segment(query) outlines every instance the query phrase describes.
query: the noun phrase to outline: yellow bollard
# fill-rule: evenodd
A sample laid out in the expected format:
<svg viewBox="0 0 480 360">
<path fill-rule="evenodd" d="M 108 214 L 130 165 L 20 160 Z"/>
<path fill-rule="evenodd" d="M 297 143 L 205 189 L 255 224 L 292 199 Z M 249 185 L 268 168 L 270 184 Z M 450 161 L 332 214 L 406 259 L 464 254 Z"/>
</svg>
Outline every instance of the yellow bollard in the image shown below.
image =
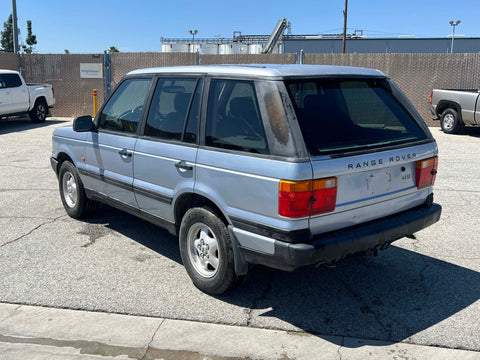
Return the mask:
<svg viewBox="0 0 480 360">
<path fill-rule="evenodd" d="M 94 89 L 93 92 L 94 111 L 94 118 L 96 115 L 98 110 L 97 93 L 97 89 Z"/>
</svg>

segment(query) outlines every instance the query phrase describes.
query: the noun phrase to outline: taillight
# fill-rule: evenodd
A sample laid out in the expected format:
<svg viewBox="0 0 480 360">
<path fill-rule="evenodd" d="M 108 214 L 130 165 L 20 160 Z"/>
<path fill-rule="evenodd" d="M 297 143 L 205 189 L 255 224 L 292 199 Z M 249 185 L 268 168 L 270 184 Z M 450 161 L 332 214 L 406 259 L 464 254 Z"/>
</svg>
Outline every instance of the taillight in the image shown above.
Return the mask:
<svg viewBox="0 0 480 360">
<path fill-rule="evenodd" d="M 52 86 L 52 94 L 54 97 L 55 93 L 54 88 Z"/>
<path fill-rule="evenodd" d="M 337 178 L 328 178 L 319 180 L 307 181 L 280 181 L 279 190 L 279 215 L 292 218 L 298 218 L 330 212 L 335 210 L 337 190 Z"/>
<path fill-rule="evenodd" d="M 418 189 L 421 189 L 430 186 L 434 184 L 437 172 L 438 164 L 438 157 L 432 157 L 432 158 L 421 160 L 416 162 L 416 184 Z"/>
<path fill-rule="evenodd" d="M 433 92 L 434 91 L 432 91 L 429 98 L 429 103 L 432 104 Z"/>
<path fill-rule="evenodd" d="M 313 194 L 312 211 L 312 215 L 314 215 L 334 211 L 336 205 L 337 187 L 337 178 L 328 178 L 330 179 L 314 180 L 313 183 Z"/>
</svg>

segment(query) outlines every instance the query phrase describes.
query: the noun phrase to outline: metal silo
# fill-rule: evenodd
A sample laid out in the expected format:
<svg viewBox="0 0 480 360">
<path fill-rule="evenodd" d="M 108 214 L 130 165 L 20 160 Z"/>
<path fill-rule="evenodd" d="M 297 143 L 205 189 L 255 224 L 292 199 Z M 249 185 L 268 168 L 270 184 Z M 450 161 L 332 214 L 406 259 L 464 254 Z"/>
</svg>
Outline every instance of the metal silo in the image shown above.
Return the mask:
<svg viewBox="0 0 480 360">
<path fill-rule="evenodd" d="M 183 43 L 163 43 L 162 46 L 162 52 L 172 53 L 187 52 L 189 51 L 189 44 Z"/>
<path fill-rule="evenodd" d="M 199 49 L 199 53 L 201 54 L 210 55 L 214 55 L 218 54 L 218 44 L 212 43 L 201 43 Z"/>
<path fill-rule="evenodd" d="M 250 44 L 249 47 L 249 54 L 261 54 L 262 52 L 263 45 L 261 44 Z"/>
<path fill-rule="evenodd" d="M 225 44 L 220 44 L 219 47 L 219 54 L 225 55 L 229 54 L 233 54 L 233 44 L 229 43 Z"/>
</svg>

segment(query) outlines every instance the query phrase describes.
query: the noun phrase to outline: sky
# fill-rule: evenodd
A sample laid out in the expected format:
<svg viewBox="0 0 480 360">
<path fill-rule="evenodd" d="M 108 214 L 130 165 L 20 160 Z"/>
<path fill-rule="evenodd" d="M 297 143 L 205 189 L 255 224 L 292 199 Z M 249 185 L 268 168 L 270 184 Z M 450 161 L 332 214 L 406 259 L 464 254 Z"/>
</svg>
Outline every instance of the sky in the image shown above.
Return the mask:
<svg viewBox="0 0 480 360">
<path fill-rule="evenodd" d="M 71 53 L 99 53 L 114 45 L 122 52 L 161 52 L 161 37 L 172 38 L 190 38 L 189 30 L 198 30 L 197 38 L 232 37 L 234 31 L 240 31 L 244 34 L 270 34 L 280 19 L 287 18 L 291 23 L 292 34 L 343 33 L 343 12 L 345 0 L 314 1 L 290 0 L 255 1 L 251 0 L 236 1 L 134 0 L 51 0 L 47 1 L 31 0 L 16 0 L 17 8 L 18 26 L 21 32 L 19 42 L 24 41 L 27 35 L 26 22 L 31 19 L 33 33 L 37 38 L 36 53 L 63 53 L 66 48 Z M 478 17 L 480 13 L 480 0 L 349 0 L 347 34 L 361 29 L 367 37 L 396 37 L 400 35 L 414 35 L 418 37 L 446 37 L 453 32 L 449 20 L 462 20 L 456 29 L 456 36 L 480 37 L 480 29 Z M 0 29 L 12 11 L 12 0 L 0 0 Z"/>
</svg>

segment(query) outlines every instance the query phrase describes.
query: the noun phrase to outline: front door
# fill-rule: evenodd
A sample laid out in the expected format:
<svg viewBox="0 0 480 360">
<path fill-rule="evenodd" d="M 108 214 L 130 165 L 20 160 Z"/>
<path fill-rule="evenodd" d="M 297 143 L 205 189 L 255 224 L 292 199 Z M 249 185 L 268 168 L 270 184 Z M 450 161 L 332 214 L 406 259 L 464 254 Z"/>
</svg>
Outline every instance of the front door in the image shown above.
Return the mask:
<svg viewBox="0 0 480 360">
<path fill-rule="evenodd" d="M 115 202 L 119 202 L 128 207 L 138 209 L 133 190 L 133 168 L 135 160 L 135 146 L 137 139 L 137 130 L 139 122 L 151 83 L 151 78 L 126 79 L 116 90 L 103 109 L 99 116 L 98 131 L 89 133 L 87 140 L 91 145 L 87 143 L 85 155 L 85 169 L 86 175 L 84 183 L 85 187 L 91 189 Z"/>
</svg>

